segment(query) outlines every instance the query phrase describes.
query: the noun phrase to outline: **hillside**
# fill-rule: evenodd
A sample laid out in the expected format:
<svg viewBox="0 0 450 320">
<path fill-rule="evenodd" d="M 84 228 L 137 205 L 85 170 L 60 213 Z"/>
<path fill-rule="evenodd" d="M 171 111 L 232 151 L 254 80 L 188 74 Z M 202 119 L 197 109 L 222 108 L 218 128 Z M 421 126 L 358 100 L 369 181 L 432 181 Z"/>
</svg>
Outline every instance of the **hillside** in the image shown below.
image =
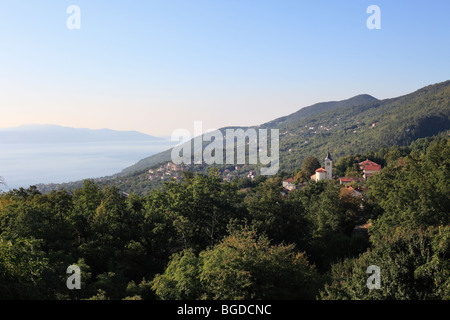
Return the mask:
<svg viewBox="0 0 450 320">
<path fill-rule="evenodd" d="M 269 128 L 278 128 L 286 125 L 293 124 L 305 118 L 314 116 L 324 112 L 350 106 L 355 106 L 370 103 L 379 100 L 367 94 L 362 94 L 345 100 L 339 101 L 334 101 L 318 103 L 307 107 L 302 108 L 296 112 L 290 115 L 276 119 L 262 125 L 260 127 Z"/>
<path fill-rule="evenodd" d="M 303 158 L 308 155 L 313 155 L 320 159 L 329 151 L 337 158 L 349 154 L 361 153 L 380 148 L 395 145 L 407 145 L 416 139 L 435 135 L 450 129 L 450 80 L 442 83 L 431 85 L 404 96 L 396 98 L 377 101 L 354 106 L 349 106 L 327 111 L 311 117 L 304 118 L 297 122 L 284 125 L 280 127 L 280 162 L 283 169 L 292 170 L 300 165 Z"/>
<path fill-rule="evenodd" d="M 318 103 L 307 107 L 305 107 L 290 115 L 276 119 L 259 126 L 259 128 L 271 129 L 272 128 L 279 128 L 287 125 L 296 123 L 302 119 L 315 116 L 316 115 L 324 112 L 341 108 L 348 106 L 354 106 L 379 100 L 369 95 L 363 94 L 364 95 L 359 95 L 352 98 L 340 101 L 334 101 Z M 171 150 L 167 150 L 165 151 L 141 160 L 132 166 L 124 169 L 120 174 L 122 176 L 151 167 L 163 162 L 170 161 L 171 154 Z M 236 129 L 239 127 L 226 127 L 219 130 L 224 131 L 227 129 Z M 240 127 L 245 130 L 248 128 Z"/>
<path fill-rule="evenodd" d="M 405 146 L 420 138 L 433 136 L 446 131 L 450 129 L 450 80 L 425 87 L 407 95 L 391 99 L 378 100 L 368 95 L 361 95 L 342 101 L 320 103 L 309 107 L 302 108 L 297 112 L 285 117 L 277 119 L 262 125 L 257 128 L 276 128 L 275 124 L 279 123 L 280 143 L 280 171 L 292 172 L 301 166 L 303 159 L 308 156 L 315 156 L 321 161 L 329 151 L 335 160 L 346 155 L 368 152 L 382 148 L 396 145 Z M 170 161 L 171 150 L 167 150 L 150 157 L 143 159 L 134 165 L 125 169 L 114 177 L 97 179 L 100 185 L 113 184 L 119 187 L 122 191 L 142 193 L 161 185 L 161 180 L 148 180 L 148 169 L 157 167 L 166 162 Z M 234 173 L 228 177 L 236 177 L 245 178 L 250 170 L 259 171 L 257 166 L 240 167 L 237 171 L 234 166 L 226 165 L 218 166 L 223 172 L 226 168 Z M 40 186 L 41 190 L 46 191 L 53 189 L 80 187 L 81 181 L 76 183 L 50 186 Z M 206 173 L 209 167 L 205 165 L 189 167 L 186 169 Z"/>
<path fill-rule="evenodd" d="M 309 155 L 313 155 L 321 159 L 329 150 L 336 157 L 376 149 L 384 146 L 399 145 L 406 145 L 418 138 L 431 136 L 450 128 L 450 80 L 442 83 L 428 86 L 410 94 L 393 99 L 379 100 L 369 95 L 360 95 L 346 100 L 320 103 L 304 108 L 288 116 L 273 120 L 258 127 L 261 128 L 278 128 L 280 132 L 280 170 L 292 170 L 301 165 L 302 159 Z M 142 160 L 130 167 L 123 170 L 119 175 L 126 175 L 170 160 L 171 151 L 168 150 Z"/>
</svg>

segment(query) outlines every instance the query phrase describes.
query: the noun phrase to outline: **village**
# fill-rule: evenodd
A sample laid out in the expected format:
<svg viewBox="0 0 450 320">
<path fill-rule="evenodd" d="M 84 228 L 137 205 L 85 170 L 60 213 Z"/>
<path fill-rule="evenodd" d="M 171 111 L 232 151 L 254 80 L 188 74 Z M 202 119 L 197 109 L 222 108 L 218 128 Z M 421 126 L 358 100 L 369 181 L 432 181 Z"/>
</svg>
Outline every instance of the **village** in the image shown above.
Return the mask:
<svg viewBox="0 0 450 320">
<path fill-rule="evenodd" d="M 182 179 L 182 173 L 192 167 L 192 166 L 184 164 L 180 164 L 178 165 L 171 162 L 166 162 L 168 163 L 163 164 L 156 168 L 152 168 L 148 170 L 147 179 L 153 181 L 157 180 L 168 181 L 178 181 Z M 241 165 L 228 166 L 224 169 L 220 171 L 224 182 L 231 182 L 232 179 L 236 177 L 240 178 L 245 177 L 253 182 L 257 176 L 256 170 L 250 169 L 249 165 L 245 164 Z"/>
<path fill-rule="evenodd" d="M 329 152 L 324 160 L 325 166 L 316 169 L 314 174 L 310 176 L 310 181 L 320 182 L 318 181 L 337 179 L 340 184 L 344 186 L 349 195 L 356 197 L 361 197 L 363 190 L 361 183 L 365 181 L 374 175 L 381 172 L 381 165 L 378 164 L 368 159 L 359 163 L 359 168 L 362 173 L 362 177 L 336 177 L 333 173 L 333 160 Z M 148 179 L 152 181 L 156 180 L 169 181 L 180 181 L 182 178 L 182 173 L 191 167 L 182 163 L 178 165 L 171 162 L 168 162 L 157 167 L 148 170 Z M 242 165 L 238 165 L 228 166 L 220 171 L 224 182 L 230 182 L 235 178 L 246 178 L 253 182 L 257 177 L 257 172 L 246 164 Z M 283 194 L 287 195 L 292 191 L 303 187 L 309 182 L 298 182 L 292 177 L 282 181 Z"/>
<path fill-rule="evenodd" d="M 181 177 L 181 173 L 186 170 L 186 166 L 184 165 L 177 165 L 171 162 L 167 162 L 167 163 L 161 165 L 156 169 L 149 169 L 148 172 L 148 179 L 152 181 L 155 180 L 159 179 L 163 181 L 169 181 L 173 179 L 177 181 L 182 178 Z"/>
<path fill-rule="evenodd" d="M 316 182 L 326 180 L 338 179 L 340 184 L 344 186 L 343 192 L 345 192 L 354 197 L 362 197 L 363 188 L 360 183 L 381 172 L 381 165 L 378 164 L 368 159 L 358 164 L 359 168 L 362 173 L 362 177 L 335 177 L 333 174 L 333 169 L 332 165 L 333 161 L 329 152 L 325 159 L 325 166 L 316 169 L 314 174 L 310 176 L 310 180 Z M 307 183 L 297 183 L 293 177 L 282 181 L 283 188 L 283 192 L 286 196 L 290 192 L 296 189 L 302 188 Z"/>
</svg>

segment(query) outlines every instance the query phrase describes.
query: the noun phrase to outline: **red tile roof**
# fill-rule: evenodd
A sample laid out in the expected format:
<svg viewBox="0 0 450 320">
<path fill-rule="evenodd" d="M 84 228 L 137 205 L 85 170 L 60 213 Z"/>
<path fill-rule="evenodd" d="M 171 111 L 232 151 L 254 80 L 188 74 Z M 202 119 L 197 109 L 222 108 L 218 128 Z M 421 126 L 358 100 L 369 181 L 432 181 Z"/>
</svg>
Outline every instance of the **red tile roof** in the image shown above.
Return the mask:
<svg viewBox="0 0 450 320">
<path fill-rule="evenodd" d="M 381 169 L 381 165 L 380 165 L 374 164 L 376 165 L 366 165 L 364 168 L 365 171 L 380 171 Z"/>
<path fill-rule="evenodd" d="M 346 182 L 359 181 L 363 179 L 360 178 L 346 177 L 345 177 L 338 178 L 341 180 L 339 181 Z"/>
<path fill-rule="evenodd" d="M 326 172 L 325 168 L 322 167 L 322 168 L 317 169 L 316 172 Z"/>
<path fill-rule="evenodd" d="M 366 160 L 358 164 L 361 166 L 368 165 L 368 164 L 377 165 L 376 163 L 370 160 L 366 159 Z"/>
<path fill-rule="evenodd" d="M 360 168 L 365 171 L 380 171 L 382 166 L 374 162 L 367 159 L 368 160 L 362 161 L 364 162 L 359 163 Z"/>
</svg>

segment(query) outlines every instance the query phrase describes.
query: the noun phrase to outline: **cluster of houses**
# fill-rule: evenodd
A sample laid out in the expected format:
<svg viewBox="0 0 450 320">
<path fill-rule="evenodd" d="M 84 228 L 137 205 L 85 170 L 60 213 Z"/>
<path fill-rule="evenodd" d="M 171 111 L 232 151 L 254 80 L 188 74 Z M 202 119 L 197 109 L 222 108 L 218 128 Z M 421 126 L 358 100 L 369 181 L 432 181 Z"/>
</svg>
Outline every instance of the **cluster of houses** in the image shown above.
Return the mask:
<svg viewBox="0 0 450 320">
<path fill-rule="evenodd" d="M 331 126 L 321 125 L 315 126 L 311 126 L 305 125 L 305 128 L 298 131 L 301 133 L 311 133 L 315 134 L 319 133 L 333 130 L 337 125 L 338 124 L 335 124 Z M 287 130 L 280 133 L 281 136 L 287 135 L 288 136 L 294 136 L 295 134 L 288 130 Z"/>
<path fill-rule="evenodd" d="M 361 187 L 357 186 L 358 183 L 365 181 L 372 176 L 381 172 L 381 165 L 378 164 L 368 159 L 358 164 L 362 173 L 362 177 L 339 177 L 339 182 L 354 196 L 361 196 Z M 157 168 L 151 169 L 148 172 L 148 179 L 153 180 L 160 179 L 165 181 L 173 179 L 180 180 L 182 171 L 186 170 L 186 165 L 179 165 L 169 162 Z M 245 164 L 227 168 L 222 173 L 224 181 L 229 182 L 235 177 L 243 177 L 245 176 L 252 181 L 256 179 L 257 175 L 255 170 L 246 171 L 244 168 L 249 166 Z M 334 179 L 332 166 L 333 160 L 329 152 L 328 152 L 325 159 L 325 164 L 323 167 L 316 169 L 314 174 L 309 178 L 314 181 L 330 180 Z M 307 183 L 297 184 L 293 178 L 290 178 L 282 181 L 282 186 L 286 192 L 301 188 Z"/>
<path fill-rule="evenodd" d="M 244 169 L 245 170 L 240 170 L 249 166 L 245 164 L 243 165 L 237 165 L 231 168 L 227 168 L 222 172 L 224 181 L 229 182 L 235 177 L 243 177 L 245 176 L 252 181 L 256 179 L 257 175 L 255 170 L 249 170 L 248 172 Z"/>
<path fill-rule="evenodd" d="M 161 165 L 157 168 L 153 168 L 148 170 L 147 177 L 150 180 L 159 180 L 168 181 L 172 179 L 179 181 L 182 177 L 182 172 L 188 169 L 186 165 L 177 165 L 171 162 L 166 163 Z M 230 167 L 222 171 L 223 181 L 229 182 L 235 177 L 246 177 L 252 181 L 256 179 L 257 175 L 255 170 L 251 169 L 252 170 L 244 169 L 249 166 L 245 164 L 243 165 L 237 165 L 233 167 Z"/>
<path fill-rule="evenodd" d="M 350 186 L 350 184 L 365 181 L 372 176 L 381 172 L 381 165 L 378 164 L 368 159 L 367 159 L 359 164 L 359 168 L 363 174 L 361 178 L 349 177 L 340 177 L 339 180 L 341 185 L 345 185 L 345 188 L 349 191 L 351 195 L 356 196 L 361 196 L 361 187 L 356 187 Z M 329 180 L 333 179 L 332 158 L 329 151 L 325 159 L 325 166 L 318 168 L 315 172 L 310 178 L 311 180 L 316 181 Z M 303 186 L 295 183 L 294 178 L 290 178 L 283 181 L 282 184 L 283 188 L 287 191 L 292 191 Z"/>
<path fill-rule="evenodd" d="M 159 168 L 155 169 L 150 169 L 148 172 L 148 179 L 150 180 L 154 180 L 158 179 L 166 181 L 172 179 L 179 180 L 181 176 L 181 172 L 185 170 L 185 166 L 179 165 L 174 164 L 174 163 L 169 162 L 160 166 Z"/>
</svg>

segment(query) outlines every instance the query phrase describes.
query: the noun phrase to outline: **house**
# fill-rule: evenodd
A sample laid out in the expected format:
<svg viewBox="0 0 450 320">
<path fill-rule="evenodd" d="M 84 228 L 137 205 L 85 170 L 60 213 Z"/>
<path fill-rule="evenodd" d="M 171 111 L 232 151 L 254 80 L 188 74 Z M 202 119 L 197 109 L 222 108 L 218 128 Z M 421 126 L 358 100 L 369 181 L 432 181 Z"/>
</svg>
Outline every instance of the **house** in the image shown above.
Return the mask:
<svg viewBox="0 0 450 320">
<path fill-rule="evenodd" d="M 341 195 L 345 196 L 346 195 L 353 197 L 357 197 L 360 198 L 362 197 L 362 193 L 358 190 L 357 190 L 350 186 L 346 186 L 341 189 Z"/>
<path fill-rule="evenodd" d="M 366 160 L 360 163 L 359 164 L 360 169 L 362 170 L 364 174 L 363 176 L 365 180 L 374 175 L 374 174 L 381 173 L 381 165 L 367 159 Z"/>
<path fill-rule="evenodd" d="M 178 169 L 177 165 L 171 162 L 167 162 L 169 163 L 166 163 L 165 169 L 169 170 L 178 171 L 179 167 Z"/>
<path fill-rule="evenodd" d="M 247 174 L 247 178 L 251 179 L 252 181 L 256 179 L 256 172 L 252 170 Z"/>
<path fill-rule="evenodd" d="M 290 178 L 288 179 L 283 181 L 282 184 L 283 188 L 289 191 L 295 190 L 296 188 L 296 186 L 294 182 L 294 178 Z"/>
<path fill-rule="evenodd" d="M 341 185 L 344 184 L 348 184 L 354 182 L 360 182 L 364 180 L 363 178 L 346 177 L 343 177 L 339 178 L 339 180 Z"/>
</svg>

